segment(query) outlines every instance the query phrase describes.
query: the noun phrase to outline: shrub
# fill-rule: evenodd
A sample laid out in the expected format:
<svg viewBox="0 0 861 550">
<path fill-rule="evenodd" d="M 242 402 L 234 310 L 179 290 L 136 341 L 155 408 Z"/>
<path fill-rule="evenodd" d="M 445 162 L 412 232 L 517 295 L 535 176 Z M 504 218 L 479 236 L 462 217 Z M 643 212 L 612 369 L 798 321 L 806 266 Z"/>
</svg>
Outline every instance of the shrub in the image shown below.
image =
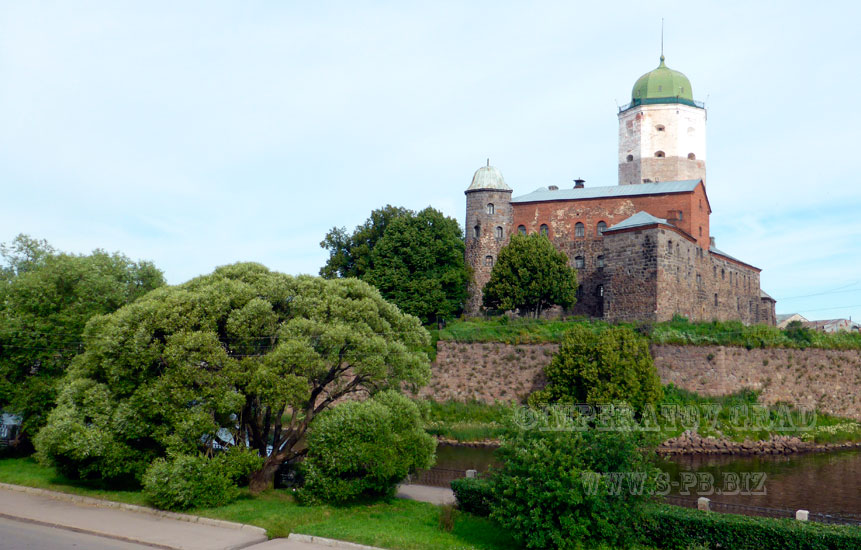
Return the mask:
<svg viewBox="0 0 861 550">
<path fill-rule="evenodd" d="M 492 486 L 488 480 L 483 478 L 462 478 L 451 481 L 451 486 L 458 504 L 460 510 L 480 516 L 488 516 L 490 513 L 490 506 L 493 496 Z"/>
<path fill-rule="evenodd" d="M 299 495 L 305 502 L 346 502 L 364 496 L 386 496 L 392 494 L 397 484 L 416 469 L 429 467 L 433 462 L 436 442 L 434 438 L 424 432 L 419 409 L 414 402 L 392 390 L 383 392 L 364 402 L 346 402 L 325 413 L 318 418 L 308 436 L 308 454 L 305 463 L 305 485 Z"/>
<path fill-rule="evenodd" d="M 194 507 L 206 508 L 225 505 L 236 498 L 239 492 L 219 462 L 200 455 L 178 455 L 169 459 L 159 458 L 148 467 L 143 478 L 143 491 L 150 503 L 157 508 L 169 510 L 182 510 Z"/>
<path fill-rule="evenodd" d="M 731 548 L 735 550 L 783 550 L 789 548 L 812 550 L 845 550 L 861 548 L 861 530 L 856 527 L 823 525 L 812 522 L 800 522 L 793 519 L 776 519 L 706 512 L 670 506 L 659 506 L 649 510 L 642 525 L 642 531 L 649 544 L 669 550 L 686 549 L 692 544 L 700 544 L 715 548 Z"/>
<path fill-rule="evenodd" d="M 645 501 L 654 481 L 656 471 L 648 465 L 638 447 L 640 443 L 636 434 L 621 432 L 610 433 L 593 430 L 582 432 L 545 432 L 533 430 L 522 432 L 504 444 L 498 452 L 503 466 L 492 475 L 491 518 L 496 520 L 526 548 L 577 548 L 582 544 L 607 544 L 628 547 L 637 534 L 634 529 L 642 515 Z M 638 473 L 644 476 L 642 483 L 631 476 L 617 486 L 613 480 L 625 473 Z"/>
<path fill-rule="evenodd" d="M 613 327 L 598 333 L 583 325 L 574 325 L 563 340 L 559 350 L 545 370 L 547 386 L 532 402 L 556 402 L 601 404 L 625 401 L 639 411 L 647 404 L 654 404 L 662 398 L 661 385 L 649 349 L 647 340 L 628 327 Z"/>
</svg>

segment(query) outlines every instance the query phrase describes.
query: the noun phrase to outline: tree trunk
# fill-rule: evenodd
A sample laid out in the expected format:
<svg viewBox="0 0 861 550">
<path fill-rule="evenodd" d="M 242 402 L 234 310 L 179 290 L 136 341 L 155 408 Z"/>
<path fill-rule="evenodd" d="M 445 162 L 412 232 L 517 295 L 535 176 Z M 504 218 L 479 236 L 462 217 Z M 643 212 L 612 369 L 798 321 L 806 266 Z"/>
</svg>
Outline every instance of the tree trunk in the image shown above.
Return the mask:
<svg viewBox="0 0 861 550">
<path fill-rule="evenodd" d="M 251 474 L 249 481 L 249 489 L 252 494 L 257 494 L 274 487 L 274 476 L 280 464 L 271 454 L 264 463 L 263 467 L 259 470 Z"/>
</svg>

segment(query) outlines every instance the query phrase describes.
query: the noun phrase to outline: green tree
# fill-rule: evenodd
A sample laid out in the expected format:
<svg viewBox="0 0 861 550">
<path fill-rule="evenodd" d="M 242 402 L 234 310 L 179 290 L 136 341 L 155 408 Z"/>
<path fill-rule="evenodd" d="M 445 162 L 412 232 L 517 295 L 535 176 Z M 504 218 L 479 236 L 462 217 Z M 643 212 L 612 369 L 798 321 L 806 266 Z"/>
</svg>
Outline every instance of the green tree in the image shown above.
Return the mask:
<svg viewBox="0 0 861 550">
<path fill-rule="evenodd" d="M 252 448 L 264 461 L 249 477 L 253 493 L 271 487 L 279 464 L 302 456 L 308 451 L 302 442 L 313 419 L 343 397 L 408 384 L 427 384 L 430 372 L 428 358 L 421 350 L 430 340 L 417 318 L 403 314 L 366 283 L 355 279 L 328 280 L 307 276 L 294 277 L 270 271 L 260 264 L 228 265 L 178 286 L 160 288 L 112 314 L 92 319 L 85 332 L 83 353 L 73 361 L 57 406 L 35 441 L 40 458 L 53 464 L 69 476 L 138 481 L 155 458 L 214 453 L 215 448 L 236 446 Z"/>
<path fill-rule="evenodd" d="M 557 353 L 545 369 L 547 384 L 546 388 L 529 396 L 532 403 L 552 402 L 602 404 L 624 402 L 631 405 L 636 411 L 641 411 L 645 405 L 657 403 L 663 396 L 660 379 L 654 366 L 647 339 L 627 327 L 612 327 L 602 331 L 595 331 L 589 325 L 576 324 L 565 336 Z"/>
<path fill-rule="evenodd" d="M 329 251 L 330 257 L 320 271 L 320 275 L 325 278 L 344 278 L 351 277 L 362 278 L 369 269 L 371 260 L 371 253 L 377 243 L 383 236 L 388 226 L 393 220 L 414 213 L 408 209 L 386 205 L 385 207 L 372 211 L 370 216 L 363 225 L 357 226 L 353 233 L 348 235 L 345 228 L 334 227 L 326 235 L 320 246 Z"/>
<path fill-rule="evenodd" d="M 448 318 L 460 312 L 467 298 L 467 285 L 470 274 L 464 260 L 464 245 L 462 232 L 457 221 L 429 207 L 416 214 L 407 214 L 393 220 L 371 253 L 370 267 L 363 279 L 377 287 L 385 298 L 394 303 L 404 311 L 418 317 L 426 324 L 434 322 L 438 316 Z"/>
<path fill-rule="evenodd" d="M 568 308 L 576 302 L 577 277 L 576 270 L 568 266 L 568 257 L 562 252 L 557 250 L 547 237 L 539 234 L 526 235 L 513 235 L 509 243 L 500 251 L 498 259 L 492 270 L 490 278 L 483 290 L 484 306 L 508 311 L 517 309 L 522 313 L 530 313 L 537 318 L 545 308 L 556 305 Z"/>
<path fill-rule="evenodd" d="M 162 274 L 150 262 L 133 262 L 121 254 L 109 254 L 98 249 L 89 255 L 59 254 L 45 242 L 19 235 L 11 245 L 3 245 L 0 249 L 4 262 L 5 279 L 0 282 L 0 407 L 21 416 L 23 420 L 20 443 L 27 442 L 43 424 L 55 401 L 58 382 L 73 358 L 80 350 L 81 337 L 87 322 L 94 316 L 112 312 L 164 283 Z"/>
<path fill-rule="evenodd" d="M 408 398 L 394 391 L 381 392 L 367 401 L 345 403 L 323 413 L 313 426 L 308 437 L 308 455 L 305 461 L 305 485 L 302 491 L 303 499 L 310 502 L 345 502 L 363 496 L 391 495 L 399 482 L 416 469 L 432 466 L 436 440 L 425 432 L 418 406 Z"/>
</svg>

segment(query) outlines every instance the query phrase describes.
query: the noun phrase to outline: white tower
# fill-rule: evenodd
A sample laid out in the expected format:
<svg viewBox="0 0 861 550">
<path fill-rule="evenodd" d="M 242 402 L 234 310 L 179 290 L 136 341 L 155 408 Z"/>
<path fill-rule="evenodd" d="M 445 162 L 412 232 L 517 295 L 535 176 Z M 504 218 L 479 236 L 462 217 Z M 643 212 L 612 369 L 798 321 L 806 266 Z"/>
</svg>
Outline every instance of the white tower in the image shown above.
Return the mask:
<svg viewBox="0 0 861 550">
<path fill-rule="evenodd" d="M 694 101 L 690 83 L 686 75 L 666 67 L 662 54 L 658 68 L 645 74 L 637 80 L 632 91 L 632 102 L 619 110 L 619 185 L 701 179 L 705 182 L 706 172 L 706 111 L 703 103 Z"/>
</svg>

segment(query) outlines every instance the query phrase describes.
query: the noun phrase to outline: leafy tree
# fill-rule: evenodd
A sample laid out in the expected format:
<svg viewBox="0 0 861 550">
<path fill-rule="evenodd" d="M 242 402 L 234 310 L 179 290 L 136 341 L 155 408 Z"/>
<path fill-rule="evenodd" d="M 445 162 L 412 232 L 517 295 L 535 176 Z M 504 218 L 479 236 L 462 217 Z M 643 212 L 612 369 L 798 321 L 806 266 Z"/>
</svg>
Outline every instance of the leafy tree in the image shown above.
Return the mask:
<svg viewBox="0 0 861 550">
<path fill-rule="evenodd" d="M 0 407 L 23 417 L 21 438 L 31 438 L 42 425 L 55 400 L 57 384 L 74 356 L 80 351 L 80 341 L 87 321 L 94 316 L 114 311 L 164 283 L 162 274 L 150 262 L 133 262 L 121 254 L 109 254 L 98 249 L 89 255 L 59 254 L 45 242 L 19 235 L 11 245 L 0 246 L 0 253 L 4 260 L 5 280 L 0 281 Z"/>
<path fill-rule="evenodd" d="M 385 207 L 372 211 L 370 216 L 364 224 L 357 226 L 352 234 L 348 235 L 345 228 L 334 227 L 326 235 L 320 246 L 329 250 L 330 257 L 320 271 L 320 275 L 325 278 L 344 278 L 351 277 L 362 278 L 369 269 L 371 260 L 371 253 L 377 243 L 383 236 L 389 224 L 396 219 L 414 213 L 408 209 L 386 205 Z"/>
<path fill-rule="evenodd" d="M 93 319 L 86 329 L 83 353 L 74 359 L 56 408 L 35 441 L 39 456 L 70 476 L 139 481 L 152 461 L 163 456 L 210 454 L 223 447 L 248 447 L 265 460 L 249 478 L 253 493 L 271 487 L 279 464 L 303 456 L 308 449 L 301 443 L 315 417 L 341 398 L 405 384 L 424 385 L 429 379 L 429 361 L 420 348 L 429 344 L 429 336 L 415 317 L 405 315 L 367 284 L 355 279 L 328 280 L 307 276 L 294 277 L 269 270 L 260 264 L 228 265 L 181 285 L 158 289 L 114 313 Z"/>
<path fill-rule="evenodd" d="M 591 430 L 570 432 L 522 431 L 507 440 L 496 454 L 502 466 L 494 472 L 490 480 L 491 494 L 487 496 L 493 518 L 526 549 L 572 549 L 601 544 L 628 548 L 637 536 L 635 529 L 646 511 L 644 506 L 655 486 L 657 470 L 650 466 L 641 450 L 641 435 L 631 432 L 606 432 Z"/>
<path fill-rule="evenodd" d="M 537 318 L 543 310 L 550 306 L 557 305 L 567 308 L 575 304 L 577 284 L 576 270 L 568 266 L 568 257 L 562 252 L 557 250 L 547 237 L 539 234 L 525 235 L 513 235 L 509 243 L 500 251 L 498 259 L 492 270 L 490 278 L 483 290 L 484 306 L 510 311 L 515 309 L 533 314 Z"/>
<path fill-rule="evenodd" d="M 602 331 L 595 331 L 587 325 L 576 324 L 565 336 L 557 353 L 545 369 L 547 387 L 529 397 L 532 403 L 551 402 L 602 404 L 624 402 L 630 404 L 638 412 L 646 405 L 656 403 L 663 397 L 661 383 L 654 366 L 647 339 L 627 327 L 612 327 Z"/>
<path fill-rule="evenodd" d="M 462 232 L 457 221 L 429 207 L 416 214 L 409 214 L 393 219 L 372 251 L 370 266 L 363 279 L 377 287 L 385 298 L 399 306 L 402 310 L 418 317 L 426 324 L 435 321 L 437 316 L 450 317 L 461 311 L 467 298 L 467 285 L 470 274 L 464 260 L 464 245 Z"/>
<path fill-rule="evenodd" d="M 424 431 L 422 420 L 418 406 L 406 397 L 392 390 L 377 394 L 374 398 L 365 401 L 344 403 L 322 414 L 312 427 L 308 437 L 308 455 L 305 461 L 305 485 L 301 493 L 304 500 L 311 502 L 346 502 L 364 496 L 392 495 L 398 483 L 416 469 L 431 467 L 434 457 L 435 439 Z"/>
</svg>

